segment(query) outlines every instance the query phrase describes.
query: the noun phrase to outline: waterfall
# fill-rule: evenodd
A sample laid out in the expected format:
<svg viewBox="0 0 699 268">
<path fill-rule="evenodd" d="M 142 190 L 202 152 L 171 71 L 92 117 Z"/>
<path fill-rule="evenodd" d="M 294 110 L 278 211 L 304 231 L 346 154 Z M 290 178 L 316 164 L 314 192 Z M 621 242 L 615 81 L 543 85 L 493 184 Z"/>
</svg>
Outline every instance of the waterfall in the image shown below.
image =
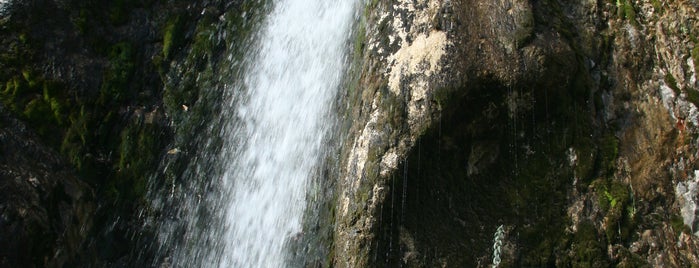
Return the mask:
<svg viewBox="0 0 699 268">
<path fill-rule="evenodd" d="M 244 51 L 243 71 L 226 84 L 220 119 L 207 129 L 219 137 L 222 144 L 218 150 L 205 149 L 191 160 L 181 186 L 173 185 L 167 200 L 154 204 L 167 215 L 158 226 L 161 261 L 165 266 L 196 267 L 288 267 L 288 245 L 304 237 L 303 220 L 312 178 L 319 175 L 319 166 L 327 151 L 325 145 L 334 122 L 332 108 L 347 65 L 346 54 L 356 3 L 352 0 L 331 1 L 321 0 L 281 0 L 271 4 L 270 11 Z M 206 147 L 214 147 L 210 137 Z"/>
<path fill-rule="evenodd" d="M 276 4 L 259 36 L 259 47 L 253 51 L 251 65 L 244 77 L 245 95 L 236 107 L 236 118 L 226 125 L 227 132 L 234 136 L 225 140 L 241 142 L 224 146 L 224 158 L 228 162 L 223 175 L 224 186 L 231 198 L 226 206 L 224 245 L 221 267 L 284 267 L 284 242 L 302 234 L 302 218 L 304 213 L 307 187 L 322 155 L 323 141 L 330 125 L 331 107 L 342 78 L 345 62 L 344 53 L 353 13 L 351 1 L 297 0 L 286 0 Z"/>
<path fill-rule="evenodd" d="M 0 0 L 0 16 L 5 16 L 7 12 L 7 9 L 10 4 L 9 0 Z"/>
</svg>

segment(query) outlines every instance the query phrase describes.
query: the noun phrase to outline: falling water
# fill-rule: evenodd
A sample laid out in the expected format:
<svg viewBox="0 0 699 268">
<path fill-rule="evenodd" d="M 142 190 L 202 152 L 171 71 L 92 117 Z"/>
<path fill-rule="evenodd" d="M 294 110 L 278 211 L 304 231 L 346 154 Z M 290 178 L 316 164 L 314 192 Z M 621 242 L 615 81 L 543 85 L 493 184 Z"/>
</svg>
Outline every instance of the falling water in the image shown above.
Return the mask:
<svg viewBox="0 0 699 268">
<path fill-rule="evenodd" d="M 354 15 L 355 0 L 280 0 L 271 4 L 270 11 L 252 38 L 251 45 L 245 47 L 242 74 L 237 74 L 226 84 L 221 113 L 222 121 L 214 123 L 205 131 L 223 141 L 221 146 L 208 137 L 202 142 L 207 149 L 193 157 L 178 186 L 173 185 L 168 197 L 154 205 L 170 216 L 162 217 L 158 225 L 159 255 L 154 262 L 183 267 L 288 267 L 290 245 L 309 233 L 303 231 L 303 221 L 312 179 L 319 176 L 319 166 L 327 152 L 327 139 L 334 122 L 332 108 L 347 65 L 346 52 Z"/>
<path fill-rule="evenodd" d="M 224 188 L 229 189 L 231 198 L 226 206 L 223 258 L 219 267 L 284 267 L 284 246 L 287 241 L 303 234 L 302 225 L 307 189 L 322 154 L 324 138 L 330 127 L 330 109 L 342 78 L 345 62 L 345 46 L 350 30 L 354 5 L 352 0 L 336 1 L 314 0 L 286 0 L 276 4 L 261 32 L 259 46 L 244 78 L 245 100 L 238 104 L 236 120 L 231 121 L 226 127 L 231 136 L 228 141 L 242 141 L 242 144 L 230 144 L 224 147 L 224 156 L 228 158 L 228 164 L 223 175 Z"/>
<path fill-rule="evenodd" d="M 10 4 L 9 0 L 0 0 L 0 16 L 5 16 L 7 12 L 7 9 Z"/>
</svg>

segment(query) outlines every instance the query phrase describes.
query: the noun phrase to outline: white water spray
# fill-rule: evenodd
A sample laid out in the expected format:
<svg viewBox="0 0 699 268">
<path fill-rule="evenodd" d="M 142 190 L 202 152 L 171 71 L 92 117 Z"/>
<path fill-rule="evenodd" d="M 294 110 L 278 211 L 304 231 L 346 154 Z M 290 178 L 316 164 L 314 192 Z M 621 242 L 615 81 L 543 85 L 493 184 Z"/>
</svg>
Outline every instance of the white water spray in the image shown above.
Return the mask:
<svg viewBox="0 0 699 268">
<path fill-rule="evenodd" d="M 285 267 L 285 243 L 303 234 L 302 225 L 308 187 L 323 154 L 323 142 L 331 126 L 331 107 L 342 78 L 345 64 L 345 47 L 354 13 L 354 0 L 331 1 L 317 0 L 284 0 L 275 4 L 259 34 L 257 48 L 249 54 L 249 64 L 243 83 L 243 96 L 230 106 L 237 106 L 235 119 L 230 119 L 225 128 L 228 144 L 224 144 L 223 159 L 227 164 L 223 176 L 224 191 L 230 198 L 221 207 L 225 210 L 221 254 L 216 265 L 220 267 Z"/>
<path fill-rule="evenodd" d="M 5 16 L 7 12 L 7 7 L 8 7 L 10 3 L 8 2 L 11 0 L 0 0 L 0 16 Z"/>
</svg>

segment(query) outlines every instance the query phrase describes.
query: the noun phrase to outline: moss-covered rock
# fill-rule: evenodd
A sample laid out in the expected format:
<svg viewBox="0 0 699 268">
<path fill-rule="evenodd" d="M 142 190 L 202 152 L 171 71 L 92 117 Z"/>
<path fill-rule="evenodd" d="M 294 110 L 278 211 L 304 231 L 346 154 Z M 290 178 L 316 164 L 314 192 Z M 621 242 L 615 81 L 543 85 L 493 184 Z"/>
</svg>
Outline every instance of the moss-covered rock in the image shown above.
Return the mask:
<svg viewBox="0 0 699 268">
<path fill-rule="evenodd" d="M 124 255 L 100 258 L 95 252 L 100 250 L 125 253 L 121 250 L 129 243 L 126 237 L 129 227 L 125 225 L 117 227 L 105 237 L 100 235 L 106 223 L 118 218 L 130 218 L 137 204 L 143 199 L 148 176 L 157 166 L 158 159 L 170 136 L 161 112 L 157 114 L 162 83 L 149 58 L 155 50 L 155 36 L 147 36 L 155 32 L 161 22 L 152 20 L 149 14 L 157 13 L 163 7 L 154 7 L 153 2 L 115 1 L 106 8 L 93 2 L 77 2 L 31 1 L 23 5 L 12 5 L 11 20 L 2 19 L 2 43 L 0 80 L 2 87 L 0 99 L 6 108 L 2 113 L 11 113 L 23 120 L 40 138 L 38 142 L 59 151 L 70 165 L 62 164 L 65 168 L 72 169 L 82 181 L 88 183 L 97 190 L 97 199 L 91 201 L 93 206 L 102 208 L 92 215 L 97 227 L 87 223 L 79 234 L 84 238 L 88 235 L 98 241 L 115 241 L 111 243 L 81 244 L 83 241 L 70 241 L 63 245 L 42 242 L 52 250 L 68 250 L 72 255 L 65 258 L 59 254 L 62 262 L 84 265 L 109 262 Z M 143 24 L 133 27 L 132 11 L 147 16 L 136 18 Z M 145 161 L 123 160 L 122 156 L 146 160 Z M 54 257 L 48 256 L 45 261 L 51 264 Z M 83 254 L 72 254 L 78 249 Z M 56 183 L 68 183 L 58 179 Z"/>
</svg>

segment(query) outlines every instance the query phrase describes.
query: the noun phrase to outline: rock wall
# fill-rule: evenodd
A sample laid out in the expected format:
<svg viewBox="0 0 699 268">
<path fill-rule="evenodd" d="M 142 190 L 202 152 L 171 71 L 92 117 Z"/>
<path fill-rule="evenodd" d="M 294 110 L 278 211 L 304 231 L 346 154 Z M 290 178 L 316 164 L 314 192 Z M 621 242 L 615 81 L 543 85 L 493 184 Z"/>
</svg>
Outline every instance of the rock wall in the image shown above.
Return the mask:
<svg viewBox="0 0 699 268">
<path fill-rule="evenodd" d="M 169 138 L 169 131 L 162 106 L 162 82 L 157 71 L 163 60 L 157 61 L 165 39 L 160 29 L 166 13 L 158 13 L 163 8 L 150 1 L 112 1 L 108 2 L 32 0 L 28 1 L 3 1 L 3 9 L 0 13 L 0 86 L 2 149 L 0 182 L 3 186 L 1 235 L 2 239 L 0 266 L 19 267 L 59 267 L 112 265 L 128 253 L 135 242 L 131 240 L 141 223 L 136 208 L 143 203 L 148 173 L 154 170 Z"/>
<path fill-rule="evenodd" d="M 344 100 L 347 136 L 343 149 L 336 218 L 334 264 L 341 267 L 387 266 L 486 266 L 496 262 L 502 266 L 602 266 L 617 265 L 686 266 L 696 263 L 697 250 L 694 232 L 697 196 L 694 170 L 696 154 L 696 67 L 697 24 L 691 17 L 698 5 L 687 1 L 669 3 L 657 1 L 586 1 L 571 3 L 552 1 L 461 1 L 372 1 L 366 5 L 355 43 L 353 75 Z"/>
<path fill-rule="evenodd" d="M 0 197 L 0 239 L 3 243 L 0 247 L 0 267 L 62 267 L 79 254 L 81 246 L 86 242 L 89 228 L 93 222 L 92 215 L 96 209 L 94 191 L 70 169 L 57 152 L 46 146 L 25 125 L 15 118 L 8 116 L 4 107 L 0 103 L 0 169 L 0 189 L 3 193 Z"/>
</svg>

